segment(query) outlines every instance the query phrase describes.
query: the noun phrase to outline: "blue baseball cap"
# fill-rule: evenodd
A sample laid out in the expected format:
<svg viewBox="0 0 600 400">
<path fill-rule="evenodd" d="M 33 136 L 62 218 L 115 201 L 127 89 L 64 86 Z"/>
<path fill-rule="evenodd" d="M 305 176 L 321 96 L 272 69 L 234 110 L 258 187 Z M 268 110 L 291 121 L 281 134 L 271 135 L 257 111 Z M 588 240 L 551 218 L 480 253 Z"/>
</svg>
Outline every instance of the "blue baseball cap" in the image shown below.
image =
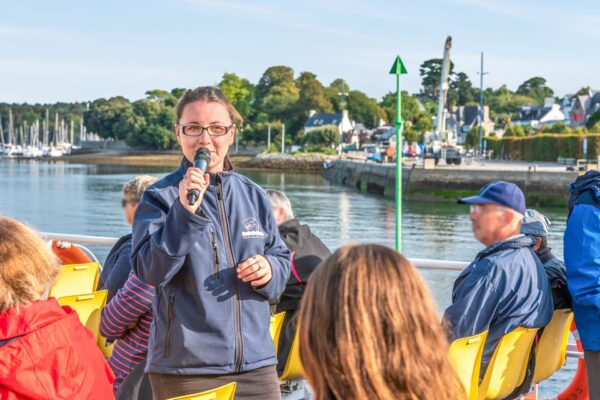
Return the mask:
<svg viewBox="0 0 600 400">
<path fill-rule="evenodd" d="M 524 195 L 520 188 L 513 183 L 504 181 L 493 181 L 482 187 L 476 196 L 459 199 L 456 203 L 461 204 L 496 204 L 510 208 L 524 215 L 526 208 Z"/>
</svg>

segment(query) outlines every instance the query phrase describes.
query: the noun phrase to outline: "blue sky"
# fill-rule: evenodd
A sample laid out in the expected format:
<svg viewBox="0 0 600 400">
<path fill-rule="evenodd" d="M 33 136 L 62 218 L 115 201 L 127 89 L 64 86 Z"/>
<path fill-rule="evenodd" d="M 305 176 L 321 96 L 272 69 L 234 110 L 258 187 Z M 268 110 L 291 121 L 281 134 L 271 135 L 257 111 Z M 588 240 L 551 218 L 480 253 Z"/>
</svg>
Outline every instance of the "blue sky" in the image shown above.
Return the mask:
<svg viewBox="0 0 600 400">
<path fill-rule="evenodd" d="M 409 73 L 403 79 L 403 87 L 412 93 L 420 88 L 419 66 L 426 58 L 441 57 L 446 35 L 453 36 L 452 58 L 456 71 L 465 71 L 477 86 L 480 51 L 485 53 L 486 86 L 496 87 L 505 83 L 513 90 L 523 81 L 535 75 L 544 76 L 558 95 L 574 92 L 584 85 L 600 90 L 600 2 L 595 0 L 563 1 L 474 0 L 386 1 L 381 0 L 359 1 L 348 0 L 294 1 L 228 0 L 113 1 L 65 0 L 41 1 L 19 0 L 0 2 L 0 102 L 35 102 L 80 101 L 122 95 L 133 100 L 143 97 L 146 90 L 156 88 L 191 87 L 218 83 L 224 72 L 233 72 L 256 83 L 266 68 L 273 65 L 289 65 L 297 72 L 312 71 L 326 85 L 339 76 L 346 79 L 352 89 L 362 90 L 375 99 L 395 88 L 395 79 L 387 74 L 397 53 L 403 58 Z"/>
</svg>

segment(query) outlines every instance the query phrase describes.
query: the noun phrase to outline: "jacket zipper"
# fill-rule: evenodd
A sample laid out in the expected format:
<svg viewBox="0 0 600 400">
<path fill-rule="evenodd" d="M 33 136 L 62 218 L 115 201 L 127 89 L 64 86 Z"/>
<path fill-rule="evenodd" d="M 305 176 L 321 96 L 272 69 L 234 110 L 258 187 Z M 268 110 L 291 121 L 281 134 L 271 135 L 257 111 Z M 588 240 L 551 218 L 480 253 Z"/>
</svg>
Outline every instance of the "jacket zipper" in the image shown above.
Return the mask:
<svg viewBox="0 0 600 400">
<path fill-rule="evenodd" d="M 233 269 L 232 278 L 234 297 L 234 310 L 236 325 L 236 350 L 235 373 L 241 372 L 241 365 L 243 353 L 243 345 L 241 333 L 241 319 L 240 300 L 238 283 L 237 279 L 237 275 L 235 271 L 235 265 L 231 243 L 228 226 L 228 220 L 225 210 L 222 187 L 222 176 L 218 173 L 216 176 L 216 193 L 218 201 L 220 214 L 223 227 L 223 232 L 226 251 L 229 263 Z"/>
<path fill-rule="evenodd" d="M 214 270 L 215 279 L 219 279 L 219 268 L 218 249 L 216 239 L 216 235 L 214 231 L 211 231 L 211 237 L 213 254 Z"/>
<path fill-rule="evenodd" d="M 169 297 L 168 308 L 168 324 L 166 336 L 165 341 L 165 358 L 168 358 L 170 354 L 171 346 L 171 338 L 173 323 L 173 313 L 174 295 L 170 295 Z"/>
</svg>

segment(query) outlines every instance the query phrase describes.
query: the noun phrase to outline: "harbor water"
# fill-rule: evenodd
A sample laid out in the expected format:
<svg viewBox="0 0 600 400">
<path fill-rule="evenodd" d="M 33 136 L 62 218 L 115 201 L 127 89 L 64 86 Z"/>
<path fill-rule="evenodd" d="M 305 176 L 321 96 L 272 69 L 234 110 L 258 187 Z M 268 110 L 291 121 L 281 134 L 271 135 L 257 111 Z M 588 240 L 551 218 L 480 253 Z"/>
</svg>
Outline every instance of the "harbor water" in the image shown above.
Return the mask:
<svg viewBox="0 0 600 400">
<path fill-rule="evenodd" d="M 0 214 L 21 220 L 41 231 L 62 233 L 118 237 L 129 232 L 130 228 L 125 222 L 121 208 L 122 186 L 135 175 L 148 174 L 160 177 L 171 171 L 165 168 L 82 164 L 28 160 L 0 160 Z M 311 228 L 332 250 L 346 243 L 355 242 L 371 242 L 393 246 L 395 238 L 395 215 L 394 200 L 360 193 L 350 188 L 330 184 L 319 174 L 247 171 L 246 175 L 262 186 L 282 190 L 290 197 L 296 216 L 303 223 L 309 224 Z M 403 254 L 409 257 L 470 262 L 483 247 L 473 238 L 468 217 L 468 207 L 449 203 L 404 202 L 402 230 Z M 440 316 L 450 301 L 452 285 L 458 273 L 451 271 L 421 271 L 437 303 Z M 557 257 L 562 258 L 562 235 L 566 222 L 566 209 L 538 209 L 551 219 L 549 243 Z M 554 396 L 567 386 L 574 373 L 577 361 L 569 359 L 565 368 L 540 386 L 542 396 Z M 102 262 L 110 249 L 95 245 L 92 249 Z"/>
</svg>

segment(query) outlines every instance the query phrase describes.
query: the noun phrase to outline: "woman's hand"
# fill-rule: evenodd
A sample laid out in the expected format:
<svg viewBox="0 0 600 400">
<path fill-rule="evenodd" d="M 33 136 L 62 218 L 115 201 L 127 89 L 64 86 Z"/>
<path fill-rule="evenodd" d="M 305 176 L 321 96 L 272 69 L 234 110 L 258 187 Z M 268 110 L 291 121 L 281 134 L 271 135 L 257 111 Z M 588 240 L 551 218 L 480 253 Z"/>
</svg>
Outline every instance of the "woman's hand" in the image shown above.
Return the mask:
<svg viewBox="0 0 600 400">
<path fill-rule="evenodd" d="M 245 260 L 245 261 L 238 265 L 237 274 L 238 278 L 244 282 L 248 282 L 253 286 L 262 286 L 268 284 L 272 277 L 272 272 L 270 264 L 266 258 L 261 255 L 256 255 Z"/>
<path fill-rule="evenodd" d="M 208 173 L 202 175 L 200 168 L 189 167 L 185 176 L 179 184 L 179 199 L 184 208 L 193 213 L 195 213 L 200 206 L 204 194 L 210 182 L 210 178 Z M 199 194 L 197 201 L 193 205 L 189 205 L 189 202 L 187 196 L 190 190 L 194 190 L 198 190 Z"/>
</svg>

